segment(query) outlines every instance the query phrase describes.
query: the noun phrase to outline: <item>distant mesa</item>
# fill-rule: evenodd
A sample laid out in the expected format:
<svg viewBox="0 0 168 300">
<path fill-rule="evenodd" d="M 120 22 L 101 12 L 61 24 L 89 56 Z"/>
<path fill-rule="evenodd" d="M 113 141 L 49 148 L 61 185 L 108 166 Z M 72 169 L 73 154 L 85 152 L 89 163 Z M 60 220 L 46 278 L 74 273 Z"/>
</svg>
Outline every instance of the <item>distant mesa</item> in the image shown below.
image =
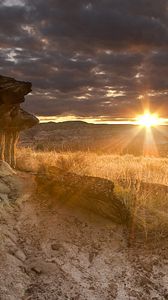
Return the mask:
<svg viewBox="0 0 168 300">
<path fill-rule="evenodd" d="M 32 84 L 29 82 L 19 81 L 12 78 L 0 75 L 0 160 L 5 161 L 14 168 L 16 167 L 16 153 L 15 155 L 17 141 L 18 141 L 19 134 L 22 130 L 33 127 L 35 125 L 39 122 L 37 118 L 31 114 L 21 109 L 20 104 L 25 101 L 25 96 L 32 91 Z"/>
</svg>

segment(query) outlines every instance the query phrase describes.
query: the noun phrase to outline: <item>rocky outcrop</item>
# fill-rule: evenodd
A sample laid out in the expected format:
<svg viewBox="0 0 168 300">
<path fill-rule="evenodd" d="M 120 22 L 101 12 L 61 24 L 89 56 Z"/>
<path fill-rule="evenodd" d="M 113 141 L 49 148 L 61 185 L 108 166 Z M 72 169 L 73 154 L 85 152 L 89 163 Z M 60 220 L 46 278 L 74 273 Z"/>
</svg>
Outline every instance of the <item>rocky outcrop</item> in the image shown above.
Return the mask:
<svg viewBox="0 0 168 300">
<path fill-rule="evenodd" d="M 60 169 L 56 167 L 49 167 L 45 170 L 40 170 L 38 175 L 36 175 L 37 193 L 44 196 L 46 195 L 48 199 L 65 204 L 71 205 L 76 207 L 80 207 L 93 212 L 106 218 L 110 219 L 114 222 L 120 224 L 128 224 L 130 220 L 129 212 L 124 202 L 116 197 L 114 190 L 114 184 L 112 181 L 102 178 L 90 176 L 83 176 L 72 173 L 65 172 Z"/>
<path fill-rule="evenodd" d="M 18 196 L 20 192 L 20 180 L 15 172 L 6 162 L 2 161 L 0 161 L 0 203 L 8 203 L 8 201 L 15 201 Z"/>
<path fill-rule="evenodd" d="M 25 95 L 31 92 L 31 88 L 32 86 L 30 82 L 26 82 L 18 81 L 12 78 L 0 76 L 0 160 L 8 162 L 11 166 L 15 168 L 16 164 L 16 153 L 15 155 L 17 140 L 18 142 L 19 133 L 23 130 L 32 127 L 38 123 L 38 119 L 36 117 L 25 111 L 20 107 L 20 104 L 25 101 Z"/>
</svg>

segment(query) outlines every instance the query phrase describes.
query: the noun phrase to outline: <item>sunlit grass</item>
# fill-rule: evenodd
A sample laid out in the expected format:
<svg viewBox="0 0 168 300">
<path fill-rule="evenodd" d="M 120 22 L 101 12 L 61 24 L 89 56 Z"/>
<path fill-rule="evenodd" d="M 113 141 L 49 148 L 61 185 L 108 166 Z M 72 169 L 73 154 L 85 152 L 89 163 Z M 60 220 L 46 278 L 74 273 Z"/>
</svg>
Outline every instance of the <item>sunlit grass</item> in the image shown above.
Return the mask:
<svg viewBox="0 0 168 300">
<path fill-rule="evenodd" d="M 41 165 L 56 165 L 60 160 L 64 161 L 65 165 L 67 160 L 66 168 L 69 168 L 69 171 L 80 173 L 83 173 L 94 176 L 98 176 L 110 179 L 110 180 L 117 181 L 123 179 L 129 181 L 141 180 L 145 182 L 161 184 L 168 185 L 168 158 L 148 157 L 136 157 L 132 155 L 122 155 L 124 156 L 108 154 L 102 155 L 97 154 L 88 152 L 70 152 L 58 153 L 53 151 L 51 152 L 34 151 L 30 148 L 22 148 L 18 149 L 17 158 L 17 163 L 19 168 L 23 170 L 32 171 L 36 172 Z M 85 163 L 85 168 L 80 168 L 79 166 Z"/>
</svg>

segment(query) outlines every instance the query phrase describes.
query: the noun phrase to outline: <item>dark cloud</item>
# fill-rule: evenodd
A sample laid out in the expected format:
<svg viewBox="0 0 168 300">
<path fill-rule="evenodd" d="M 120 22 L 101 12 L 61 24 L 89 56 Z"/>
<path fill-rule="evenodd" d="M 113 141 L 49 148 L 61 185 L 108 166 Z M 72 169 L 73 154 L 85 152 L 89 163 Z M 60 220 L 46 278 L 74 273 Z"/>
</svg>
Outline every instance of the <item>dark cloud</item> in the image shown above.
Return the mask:
<svg viewBox="0 0 168 300">
<path fill-rule="evenodd" d="M 168 17 L 167 13 L 168 5 L 168 0 L 104 0 L 100 1 L 70 0 L 65 1 L 59 0 L 38 0 L 34 1 L 26 0 L 5 0 L 0 2 L 0 73 L 20 79 L 33 81 L 34 91 L 28 99 L 26 106 L 29 110 L 39 115 L 45 115 L 74 114 L 78 116 L 129 116 L 142 109 L 143 95 L 149 99 L 152 109 L 161 108 L 165 111 L 168 107 L 166 100 L 168 95 L 168 70 L 167 66 L 168 56 L 167 46 L 168 42 Z"/>
</svg>

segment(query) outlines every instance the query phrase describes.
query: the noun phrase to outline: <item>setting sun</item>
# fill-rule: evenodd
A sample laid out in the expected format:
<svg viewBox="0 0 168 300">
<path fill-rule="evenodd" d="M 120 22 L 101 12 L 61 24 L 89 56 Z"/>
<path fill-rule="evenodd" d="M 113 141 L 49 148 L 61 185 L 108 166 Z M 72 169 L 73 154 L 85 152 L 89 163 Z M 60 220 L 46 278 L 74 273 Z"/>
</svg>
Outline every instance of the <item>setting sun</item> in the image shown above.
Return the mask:
<svg viewBox="0 0 168 300">
<path fill-rule="evenodd" d="M 143 115 L 139 115 L 136 119 L 138 125 L 140 125 L 144 127 L 149 127 L 147 128 L 154 126 L 160 125 L 161 124 L 161 120 L 157 114 L 153 114 L 149 112 L 145 112 Z"/>
</svg>

